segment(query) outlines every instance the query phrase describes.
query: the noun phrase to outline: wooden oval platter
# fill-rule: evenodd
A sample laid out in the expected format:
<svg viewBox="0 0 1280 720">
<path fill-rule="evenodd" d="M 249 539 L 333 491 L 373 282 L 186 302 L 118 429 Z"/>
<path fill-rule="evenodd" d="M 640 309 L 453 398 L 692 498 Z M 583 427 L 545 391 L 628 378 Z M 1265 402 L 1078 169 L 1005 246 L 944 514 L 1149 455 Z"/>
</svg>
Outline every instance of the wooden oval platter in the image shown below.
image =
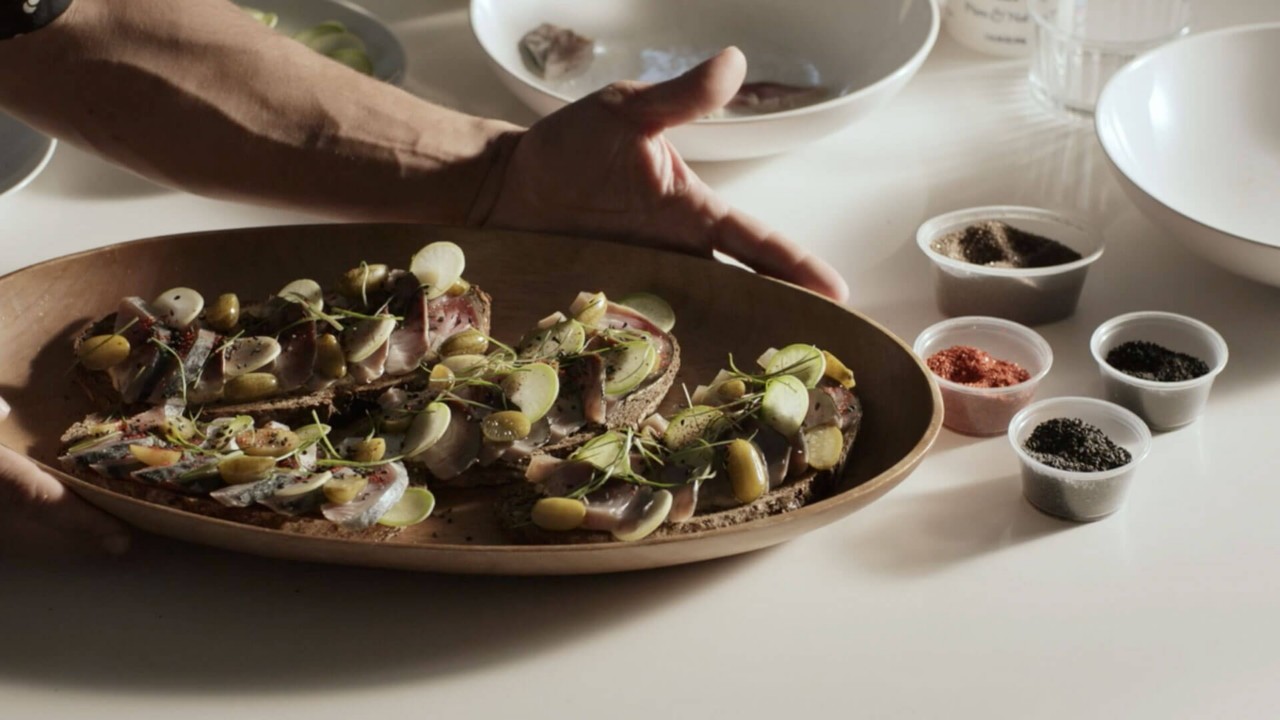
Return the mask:
<svg viewBox="0 0 1280 720">
<path fill-rule="evenodd" d="M 297 560 L 456 573 L 513 574 L 603 573 L 675 565 L 743 553 L 777 544 L 842 518 L 885 494 L 914 471 L 940 430 L 943 409 L 935 382 L 907 345 L 872 320 L 804 290 L 714 261 L 638 247 L 570 237 L 410 225 L 320 225 L 226 230 L 139 240 L 56 259 L 0 277 L 0 393 L 13 405 L 13 415 L 0 428 L 0 440 L 40 462 L 85 499 L 142 530 L 236 551 Z M 768 347 L 797 342 L 814 343 L 837 354 L 854 370 L 864 415 L 859 436 L 833 494 L 801 509 L 721 529 L 636 542 L 546 546 L 512 544 L 503 537 L 491 509 L 492 491 L 442 492 L 432 517 L 389 538 L 379 534 L 340 537 L 243 525 L 136 499 L 72 477 L 55 469 L 61 432 L 93 409 L 71 379 L 73 335 L 88 321 L 111 312 L 126 294 L 150 297 L 172 286 L 190 286 L 209 296 L 232 290 L 246 297 L 266 296 L 298 276 L 330 281 L 362 260 L 404 265 L 416 249 L 435 240 L 451 240 L 466 250 L 468 279 L 493 295 L 493 335 L 498 338 L 517 336 L 553 309 L 566 307 L 579 290 L 602 290 L 612 297 L 643 290 L 665 297 L 678 314 L 675 332 L 683 348 L 679 381 L 693 386 L 723 368 L 727 354 L 749 360 Z"/>
</svg>

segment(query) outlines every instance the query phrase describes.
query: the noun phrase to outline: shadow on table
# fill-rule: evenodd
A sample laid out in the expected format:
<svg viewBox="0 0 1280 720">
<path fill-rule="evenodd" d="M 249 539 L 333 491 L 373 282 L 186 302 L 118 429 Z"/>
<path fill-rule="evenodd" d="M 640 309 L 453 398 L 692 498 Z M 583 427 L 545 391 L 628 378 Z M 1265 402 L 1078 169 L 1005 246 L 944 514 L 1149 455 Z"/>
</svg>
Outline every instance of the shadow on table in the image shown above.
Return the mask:
<svg viewBox="0 0 1280 720">
<path fill-rule="evenodd" d="M 49 168 L 57 171 L 44 174 L 34 182 L 29 190 L 37 193 L 58 195 L 83 200 L 111 200 L 152 196 L 175 192 L 169 189 L 98 157 L 65 143 L 60 143 Z"/>
<path fill-rule="evenodd" d="M 460 577 L 293 563 L 244 556 L 149 536 L 138 538 L 130 556 L 114 561 L 84 562 L 16 560 L 0 556 L 0 675 L 58 687 L 87 686 L 130 692 L 204 692 L 231 689 L 261 692 L 293 692 L 375 686 L 465 672 L 534 655 L 610 630 L 751 565 L 756 559 L 745 557 L 622 575 L 551 578 Z"/>
<path fill-rule="evenodd" d="M 876 513 L 868 514 L 850 537 L 851 549 L 846 556 L 868 568 L 888 575 L 911 576 L 924 575 L 993 552 L 1077 526 L 1040 514 L 1023 499 L 1018 474 L 977 481 L 958 481 L 952 487 L 886 504 Z"/>
</svg>

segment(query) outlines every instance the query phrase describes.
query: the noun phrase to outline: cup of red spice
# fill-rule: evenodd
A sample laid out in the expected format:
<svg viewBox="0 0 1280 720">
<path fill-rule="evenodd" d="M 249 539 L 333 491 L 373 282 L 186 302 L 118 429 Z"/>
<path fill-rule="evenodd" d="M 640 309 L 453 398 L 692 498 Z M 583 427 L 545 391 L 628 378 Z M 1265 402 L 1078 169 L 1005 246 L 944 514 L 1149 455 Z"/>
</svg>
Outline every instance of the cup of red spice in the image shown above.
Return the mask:
<svg viewBox="0 0 1280 720">
<path fill-rule="evenodd" d="M 914 352 L 923 359 L 937 380 L 944 403 L 944 427 L 963 434 L 985 436 L 1005 433 L 1012 417 L 1032 400 L 1040 382 L 1052 367 L 1053 355 L 1051 347 L 1038 333 L 1020 324 L 1000 318 L 973 316 L 954 318 L 930 326 L 918 336 L 914 344 Z"/>
<path fill-rule="evenodd" d="M 1178 314 L 1154 311 L 1144 311 L 1120 315 L 1100 325 L 1091 336 L 1090 348 L 1101 374 L 1106 398 L 1135 412 L 1154 430 L 1171 430 L 1191 423 L 1203 413 L 1215 378 L 1225 368 L 1228 358 L 1227 344 L 1220 334 L 1202 321 Z"/>
<path fill-rule="evenodd" d="M 994 316 L 1030 325 L 1054 322 L 1071 316 L 1075 311 L 1090 265 L 1103 254 L 1102 238 L 1081 221 L 1064 214 L 1038 208 L 1011 206 L 985 206 L 955 211 L 927 220 L 917 231 L 918 247 L 933 262 L 935 298 L 939 312 L 948 316 Z"/>
</svg>

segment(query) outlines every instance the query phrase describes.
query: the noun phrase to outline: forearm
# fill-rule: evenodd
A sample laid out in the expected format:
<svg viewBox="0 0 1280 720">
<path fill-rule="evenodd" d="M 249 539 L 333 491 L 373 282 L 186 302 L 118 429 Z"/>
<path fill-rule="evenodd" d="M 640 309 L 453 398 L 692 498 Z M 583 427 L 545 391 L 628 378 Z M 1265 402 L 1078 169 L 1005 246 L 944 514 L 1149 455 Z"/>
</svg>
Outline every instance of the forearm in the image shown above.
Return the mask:
<svg viewBox="0 0 1280 720">
<path fill-rule="evenodd" d="M 518 128 L 440 108 L 341 66 L 258 24 L 226 0 L 76 0 L 69 11 L 47 28 L 0 44 L 0 105 L 52 135 L 93 150 L 155 180 L 203 194 L 270 203 L 341 218 L 463 223 L 499 161 L 499 138 Z"/>
</svg>

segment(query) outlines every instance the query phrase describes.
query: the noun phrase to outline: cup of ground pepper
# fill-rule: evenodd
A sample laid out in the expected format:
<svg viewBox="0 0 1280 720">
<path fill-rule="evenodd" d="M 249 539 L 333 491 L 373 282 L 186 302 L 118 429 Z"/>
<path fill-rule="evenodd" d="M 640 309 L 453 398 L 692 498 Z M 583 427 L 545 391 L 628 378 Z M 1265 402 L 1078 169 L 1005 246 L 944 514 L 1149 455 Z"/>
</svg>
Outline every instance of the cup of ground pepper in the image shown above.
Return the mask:
<svg viewBox="0 0 1280 720">
<path fill-rule="evenodd" d="M 1082 522 L 1097 520 L 1112 514 L 1122 506 L 1138 466 L 1151 450 L 1152 436 L 1145 423 L 1135 414 L 1115 404 L 1098 399 L 1077 397 L 1057 397 L 1037 402 L 1021 410 L 1009 424 L 1008 438 L 1020 462 L 1024 495 L 1031 504 L 1042 512 L 1071 521 Z"/>
<path fill-rule="evenodd" d="M 1012 417 L 1032 400 L 1040 382 L 1052 366 L 1053 356 L 1051 347 L 1039 334 L 1020 324 L 998 318 L 974 316 L 955 318 L 938 323 L 928 328 L 916 338 L 914 352 L 923 359 L 937 380 L 944 403 L 944 426 L 959 433 L 980 436 L 997 435 L 1005 432 Z"/>
<path fill-rule="evenodd" d="M 1167 312 L 1145 311 L 1118 316 L 1100 325 L 1091 338 L 1091 350 L 1102 376 L 1105 394 L 1111 400 L 1135 412 L 1154 430 L 1171 430 L 1191 423 L 1203 413 L 1215 378 L 1225 367 L 1229 356 L 1226 341 L 1210 326 L 1193 318 Z"/>
<path fill-rule="evenodd" d="M 999 317 L 1030 325 L 1049 323 L 1069 317 L 1075 311 L 1090 265 L 1103 254 L 1102 238 L 1078 220 L 1062 214 L 1038 208 L 1007 206 L 988 206 L 947 213 L 925 222 L 917 232 L 918 247 L 933 262 L 935 297 L 939 311 L 948 316 L 982 315 Z"/>
</svg>

